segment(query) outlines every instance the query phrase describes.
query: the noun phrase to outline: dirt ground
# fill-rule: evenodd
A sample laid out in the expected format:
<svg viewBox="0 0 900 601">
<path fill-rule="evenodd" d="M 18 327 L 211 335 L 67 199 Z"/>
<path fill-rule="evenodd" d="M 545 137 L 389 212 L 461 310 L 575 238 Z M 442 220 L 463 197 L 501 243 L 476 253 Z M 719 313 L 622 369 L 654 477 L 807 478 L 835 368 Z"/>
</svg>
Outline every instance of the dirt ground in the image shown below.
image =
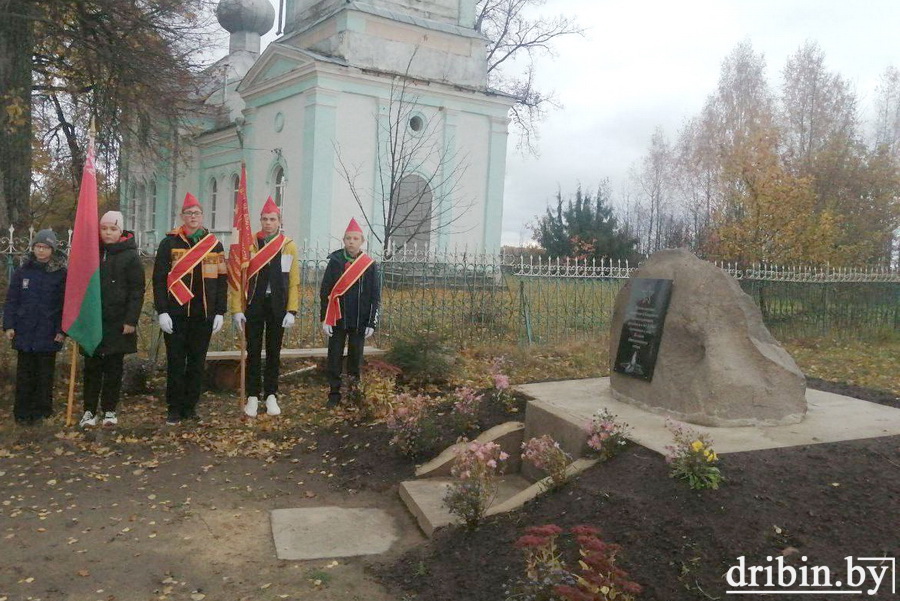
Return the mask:
<svg viewBox="0 0 900 601">
<path fill-rule="evenodd" d="M 730 455 L 722 459 L 726 482 L 721 490 L 695 493 L 667 477 L 662 458 L 639 447 L 588 473 L 555 494 L 544 496 L 513 515 L 497 517 L 473 534 L 450 528 L 432 541 L 425 540 L 399 499 L 396 485 L 413 474 L 414 462 L 395 453 L 384 424 L 358 423 L 354 413 L 334 415 L 324 411 L 325 386 L 316 374 L 299 379 L 284 391 L 285 416 L 241 422 L 234 395 L 209 394 L 201 407 L 205 425 L 164 428 L 158 393 L 126 399 L 119 429 L 84 432 L 63 428 L 61 415 L 36 428 L 0 425 L 0 601 L 265 601 L 283 599 L 337 601 L 502 600 L 501 585 L 521 569 L 521 559 L 512 544 L 525 526 L 553 522 L 565 525 L 591 522 L 624 547 L 622 565 L 647 589 L 642 599 L 676 600 L 722 598 L 721 574 L 726 560 L 739 554 L 758 556 L 794 547 L 824 563 L 851 553 L 900 555 L 900 440 L 893 438 Z M 380 557 L 313 561 L 277 561 L 269 525 L 270 509 L 324 505 L 380 508 L 394 516 L 402 537 L 389 553 Z M 488 403 L 479 417 L 481 427 L 521 417 L 521 399 L 512 410 Z M 855 388 L 855 394 L 897 406 L 893 395 Z M 435 450 L 453 442 L 449 428 L 440 428 Z"/>
<path fill-rule="evenodd" d="M 399 561 L 380 569 L 381 581 L 419 601 L 443 601 L 460 597 L 470 601 L 504 600 L 503 585 L 524 571 L 523 553 L 512 545 L 528 526 L 555 524 L 564 528 L 584 524 L 601 528 L 604 540 L 622 545 L 619 564 L 645 589 L 640 600 L 677 601 L 727 598 L 724 574 L 743 555 L 748 565 L 769 565 L 767 557 L 784 557 L 790 566 L 815 565 L 843 568 L 846 557 L 900 557 L 900 436 L 731 454 L 721 457 L 721 468 L 726 480 L 719 490 L 691 491 L 684 483 L 670 479 L 664 457 L 636 445 L 611 461 L 592 468 L 557 492 L 541 496 L 517 512 L 493 518 L 472 533 L 459 528 L 444 529 L 430 542 L 407 552 Z M 888 393 L 816 380 L 815 388 L 854 395 L 896 408 L 900 399 Z M 842 599 L 849 595 L 778 595 L 787 599 Z M 872 599 L 897 599 L 887 585 Z"/>
</svg>

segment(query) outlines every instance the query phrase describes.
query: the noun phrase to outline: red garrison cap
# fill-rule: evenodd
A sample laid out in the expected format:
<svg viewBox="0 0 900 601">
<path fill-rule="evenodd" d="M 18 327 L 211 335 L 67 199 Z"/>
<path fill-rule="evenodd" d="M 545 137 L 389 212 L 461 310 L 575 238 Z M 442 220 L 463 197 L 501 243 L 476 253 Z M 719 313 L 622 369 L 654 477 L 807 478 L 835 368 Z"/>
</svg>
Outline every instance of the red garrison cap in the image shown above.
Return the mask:
<svg viewBox="0 0 900 601">
<path fill-rule="evenodd" d="M 270 214 L 272 213 L 280 215 L 281 212 L 279 208 L 273 200 L 271 196 L 269 196 L 266 201 L 262 209 L 261 214 Z"/>
<path fill-rule="evenodd" d="M 195 196 L 188 192 L 185 197 L 182 208 L 182 212 L 192 207 L 197 207 L 203 209 Z"/>
<path fill-rule="evenodd" d="M 351 218 L 351 219 L 344 233 L 357 232 L 363 235 L 363 230 L 355 219 L 356 218 Z"/>
</svg>

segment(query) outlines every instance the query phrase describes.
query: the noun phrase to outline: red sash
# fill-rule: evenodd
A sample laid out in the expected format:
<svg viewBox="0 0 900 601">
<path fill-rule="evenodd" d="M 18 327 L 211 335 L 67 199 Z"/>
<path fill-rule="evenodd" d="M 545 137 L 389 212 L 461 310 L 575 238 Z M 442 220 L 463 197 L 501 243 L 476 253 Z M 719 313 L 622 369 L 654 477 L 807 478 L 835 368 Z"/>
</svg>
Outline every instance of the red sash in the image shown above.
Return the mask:
<svg viewBox="0 0 900 601">
<path fill-rule="evenodd" d="M 256 253 L 250 258 L 247 274 L 247 280 L 254 276 L 280 252 L 289 239 L 280 232 L 276 237 L 266 244 Z"/>
<path fill-rule="evenodd" d="M 195 296 L 188 286 L 182 281 L 183 277 L 192 271 L 219 242 L 213 234 L 209 233 L 192 247 L 172 266 L 167 278 L 167 288 L 179 304 L 183 306 Z"/>
<path fill-rule="evenodd" d="M 339 298 L 349 290 L 375 261 L 365 253 L 361 253 L 344 272 L 335 284 L 328 298 L 328 302 L 325 319 L 325 324 L 335 326 L 337 322 L 341 317 Z"/>
</svg>

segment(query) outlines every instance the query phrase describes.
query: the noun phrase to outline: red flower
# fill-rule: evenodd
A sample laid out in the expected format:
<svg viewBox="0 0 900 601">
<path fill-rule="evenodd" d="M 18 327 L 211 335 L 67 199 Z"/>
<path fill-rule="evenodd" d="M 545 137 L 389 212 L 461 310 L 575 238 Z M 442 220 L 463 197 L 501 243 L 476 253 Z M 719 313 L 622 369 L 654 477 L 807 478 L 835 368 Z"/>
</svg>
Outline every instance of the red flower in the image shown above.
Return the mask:
<svg viewBox="0 0 900 601">
<path fill-rule="evenodd" d="M 515 547 L 520 548 L 542 547 L 548 544 L 548 539 L 540 536 L 530 535 L 524 535 L 515 542 Z"/>
<path fill-rule="evenodd" d="M 551 537 L 559 535 L 562 531 L 562 528 L 553 524 L 549 524 L 544 526 L 533 526 L 526 529 L 526 533 L 533 535 L 547 537 Z"/>
</svg>

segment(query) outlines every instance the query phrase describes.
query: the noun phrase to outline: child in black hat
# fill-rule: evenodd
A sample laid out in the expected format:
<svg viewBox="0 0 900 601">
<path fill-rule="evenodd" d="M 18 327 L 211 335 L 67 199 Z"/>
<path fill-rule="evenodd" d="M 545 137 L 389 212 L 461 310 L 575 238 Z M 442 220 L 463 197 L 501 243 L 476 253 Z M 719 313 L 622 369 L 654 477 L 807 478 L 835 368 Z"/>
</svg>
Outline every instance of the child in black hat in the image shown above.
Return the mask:
<svg viewBox="0 0 900 601">
<path fill-rule="evenodd" d="M 52 401 L 56 354 L 62 347 L 64 335 L 61 329 L 66 273 L 64 257 L 58 250 L 58 241 L 52 229 L 38 231 L 32 242 L 32 250 L 25 262 L 13 275 L 10 281 L 3 317 L 3 327 L 7 337 L 18 352 L 14 417 L 17 423 L 32 424 L 50 416 L 53 412 Z"/>
</svg>

